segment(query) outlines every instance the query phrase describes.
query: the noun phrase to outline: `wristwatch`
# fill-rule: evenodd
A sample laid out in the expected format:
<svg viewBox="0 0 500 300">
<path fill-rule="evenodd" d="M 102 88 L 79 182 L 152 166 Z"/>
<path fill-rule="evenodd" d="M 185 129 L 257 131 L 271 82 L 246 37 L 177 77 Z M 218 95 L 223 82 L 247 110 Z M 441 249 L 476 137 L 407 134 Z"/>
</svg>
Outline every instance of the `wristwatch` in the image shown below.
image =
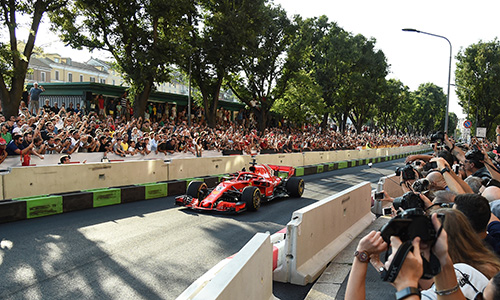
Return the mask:
<svg viewBox="0 0 500 300">
<path fill-rule="evenodd" d="M 450 169 L 447 167 L 446 167 L 439 171 L 442 175 L 443 174 L 446 172 L 450 172 Z"/>
<path fill-rule="evenodd" d="M 361 262 L 365 263 L 369 262 L 370 258 L 367 252 L 365 251 L 355 251 L 354 256 Z"/>
<path fill-rule="evenodd" d="M 397 300 L 401 300 L 406 298 L 412 295 L 417 295 L 421 298 L 421 294 L 419 289 L 415 287 L 408 287 L 400 291 L 396 292 L 396 298 Z"/>
</svg>

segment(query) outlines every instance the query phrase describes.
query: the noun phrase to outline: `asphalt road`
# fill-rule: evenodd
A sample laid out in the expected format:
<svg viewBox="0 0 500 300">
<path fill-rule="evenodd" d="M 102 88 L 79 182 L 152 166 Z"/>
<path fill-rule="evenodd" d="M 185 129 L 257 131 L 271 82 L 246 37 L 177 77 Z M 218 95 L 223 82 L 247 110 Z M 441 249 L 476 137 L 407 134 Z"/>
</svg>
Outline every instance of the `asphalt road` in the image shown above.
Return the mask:
<svg viewBox="0 0 500 300">
<path fill-rule="evenodd" d="M 173 197 L 164 198 L 82 211 L 0 225 L 0 299 L 174 299 L 194 281 L 221 260 L 235 253 L 248 242 L 255 233 L 268 231 L 273 233 L 282 229 L 290 219 L 292 212 L 363 181 L 371 181 L 374 187 L 381 174 L 392 174 L 395 167 L 403 164 L 403 159 L 391 162 L 377 163 L 372 168 L 362 166 L 303 177 L 307 183 L 303 198 L 277 200 L 264 204 L 258 212 L 247 212 L 237 215 L 216 215 L 209 213 L 198 213 L 175 206 Z M 282 299 L 304 299 L 311 286 L 301 287 L 288 284 L 274 283 L 273 294 Z"/>
</svg>

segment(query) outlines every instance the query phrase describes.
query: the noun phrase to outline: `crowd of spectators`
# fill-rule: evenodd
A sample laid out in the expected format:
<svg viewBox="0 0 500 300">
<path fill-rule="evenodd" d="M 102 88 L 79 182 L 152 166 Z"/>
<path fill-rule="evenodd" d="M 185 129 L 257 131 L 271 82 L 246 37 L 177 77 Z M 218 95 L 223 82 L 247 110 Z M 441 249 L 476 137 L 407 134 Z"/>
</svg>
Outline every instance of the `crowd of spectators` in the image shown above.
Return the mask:
<svg viewBox="0 0 500 300">
<path fill-rule="evenodd" d="M 364 131 L 358 134 L 352 127 L 345 133 L 332 130 L 323 130 L 318 126 L 304 126 L 295 128 L 283 122 L 278 127 L 271 127 L 262 132 L 256 131 L 257 123 L 254 115 L 244 110 L 239 111 L 235 117 L 231 119 L 231 112 L 222 108 L 217 113 L 217 126 L 213 128 L 207 127 L 202 109 L 195 109 L 192 114 L 192 126 L 188 126 L 188 122 L 185 109 L 178 111 L 176 105 L 149 103 L 144 117 L 134 118 L 129 101 L 123 98 L 104 102 L 102 95 L 98 95 L 94 101 L 90 103 L 88 112 L 76 105 L 62 103 L 61 108 L 56 101 L 52 106 L 47 98 L 35 114 L 31 114 L 26 103 L 21 102 L 18 116 L 12 116 L 8 119 L 0 115 L 0 127 L 1 137 L 7 142 L 6 153 L 10 155 L 23 155 L 27 153 L 42 158 L 44 154 L 71 154 L 77 152 L 103 152 L 104 156 L 111 152 L 123 157 L 163 153 L 167 155 L 177 152 L 191 153 L 195 156 L 202 156 L 203 151 L 218 151 L 224 153 L 285 153 L 309 151 L 322 151 L 369 148 L 394 147 L 405 145 L 415 145 L 426 141 L 426 137 L 393 135 Z"/>
<path fill-rule="evenodd" d="M 392 283 L 396 290 L 396 299 L 500 299 L 500 126 L 496 128 L 496 143 L 473 138 L 470 144 L 459 143 L 444 135 L 439 146 L 435 145 L 435 152 L 431 155 L 409 155 L 398 179 L 404 196 L 395 198 L 382 191 L 382 200 L 391 203 L 392 214 L 387 226 L 378 231 L 372 231 L 359 242 L 352 267 L 346 292 L 346 299 L 365 299 L 365 279 L 369 262 L 379 271 L 383 279 Z"/>
</svg>

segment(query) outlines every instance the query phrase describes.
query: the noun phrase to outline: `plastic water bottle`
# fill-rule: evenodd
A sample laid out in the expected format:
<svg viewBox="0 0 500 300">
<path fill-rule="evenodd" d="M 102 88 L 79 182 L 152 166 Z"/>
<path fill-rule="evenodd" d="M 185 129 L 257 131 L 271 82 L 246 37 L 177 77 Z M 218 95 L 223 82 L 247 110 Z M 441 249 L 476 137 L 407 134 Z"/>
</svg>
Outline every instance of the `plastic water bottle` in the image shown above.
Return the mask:
<svg viewBox="0 0 500 300">
<path fill-rule="evenodd" d="M 371 210 L 377 217 L 383 214 L 382 209 L 382 201 L 378 200 L 374 200 L 374 204 Z M 381 192 L 382 192 L 384 188 L 383 188 L 385 181 L 385 177 L 381 177 L 378 182 L 377 184 L 376 193 Z"/>
</svg>

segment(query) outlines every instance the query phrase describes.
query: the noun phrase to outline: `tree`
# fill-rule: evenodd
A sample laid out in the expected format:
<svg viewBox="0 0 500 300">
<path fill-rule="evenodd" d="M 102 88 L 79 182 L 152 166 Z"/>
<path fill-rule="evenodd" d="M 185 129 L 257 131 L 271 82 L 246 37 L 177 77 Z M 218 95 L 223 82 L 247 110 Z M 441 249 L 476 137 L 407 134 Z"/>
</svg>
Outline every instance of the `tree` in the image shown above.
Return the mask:
<svg viewBox="0 0 500 300">
<path fill-rule="evenodd" d="M 344 30 L 335 23 L 330 23 L 325 15 L 318 18 L 307 19 L 302 23 L 304 43 L 310 44 L 306 51 L 309 55 L 307 60 L 308 66 L 313 72 L 315 81 L 322 89 L 322 97 L 329 109 L 323 114 L 322 127 L 326 127 L 327 122 L 330 114 L 333 114 L 342 132 L 346 129 L 346 123 L 350 113 L 350 104 L 347 95 L 348 91 L 346 83 L 354 65 L 354 44 L 350 34 Z"/>
<path fill-rule="evenodd" d="M 310 73 L 306 73 L 306 70 L 301 70 L 291 79 L 286 91 L 282 97 L 276 100 L 271 111 L 281 115 L 292 123 L 301 125 L 305 123 L 317 123 L 321 122 L 321 117 L 326 109 L 326 106 L 321 97 L 321 87 L 315 83 L 313 78 Z"/>
<path fill-rule="evenodd" d="M 480 42 L 471 45 L 457 54 L 457 68 L 455 74 L 457 85 L 463 86 L 471 90 L 470 107 L 467 107 L 468 103 L 468 91 L 461 89 L 458 90 L 459 100 L 459 104 L 469 110 L 470 115 L 476 115 L 478 125 L 487 128 L 489 137 L 494 135 L 495 126 L 500 120 L 500 85 L 498 84 L 500 81 L 500 42 L 496 39 L 490 42 Z"/>
<path fill-rule="evenodd" d="M 24 88 L 24 83 L 28 69 L 29 61 L 32 55 L 37 34 L 41 20 L 45 12 L 51 12 L 57 10 L 64 5 L 67 1 L 55 0 L 38 0 L 34 1 L 10 0 L 0 0 L 0 23 L 5 24 L 8 30 L 9 42 L 5 43 L 0 42 L 0 95 L 3 113 L 8 117 L 18 114 L 18 110 Z M 29 17 L 31 21 L 27 38 L 24 49 L 19 49 L 17 32 L 19 25 L 16 19 L 21 16 Z"/>
<path fill-rule="evenodd" d="M 352 39 L 355 45 L 355 62 L 347 82 L 349 92 L 348 95 L 351 105 L 351 117 L 358 133 L 363 125 L 373 113 L 375 107 L 380 101 L 380 96 L 387 72 L 388 67 L 384 53 L 380 50 L 375 51 L 375 39 L 367 39 L 363 36 L 359 34 Z"/>
<path fill-rule="evenodd" d="M 413 132 L 418 131 L 425 134 L 441 130 L 444 128 L 444 121 L 446 102 L 446 96 L 441 88 L 432 83 L 427 83 L 425 84 L 421 84 L 417 90 L 411 93 L 412 103 L 412 107 L 411 124 L 413 124 L 414 128 Z"/>
<path fill-rule="evenodd" d="M 130 84 L 135 116 L 143 116 L 150 93 L 154 90 L 154 84 L 169 81 L 171 74 L 171 66 L 176 60 L 178 53 L 184 52 L 189 25 L 187 21 L 188 12 L 193 10 L 190 0 L 167 1 L 163 0 L 152 0 L 148 1 L 134 0 L 76 0 L 60 11 L 51 14 L 51 19 L 55 25 L 54 29 L 60 30 L 62 40 L 75 48 L 85 47 L 91 51 L 97 49 L 108 51 L 114 58 L 119 71 L 123 74 L 125 80 Z"/>
<path fill-rule="evenodd" d="M 207 0 L 199 0 L 196 12 L 191 15 L 190 49 L 186 51 L 179 65 L 186 73 L 190 73 L 202 96 L 203 105 L 208 126 L 215 127 L 216 123 L 216 116 L 221 88 L 229 73 L 236 73 L 240 70 L 241 60 L 245 50 L 248 46 L 248 41 L 254 41 L 261 26 L 261 17 L 264 6 L 265 0 L 223 0 L 219 1 Z"/>
<path fill-rule="evenodd" d="M 262 25 L 254 40 L 249 42 L 241 59 L 241 70 L 244 76 L 239 76 L 233 75 L 229 85 L 234 94 L 243 102 L 253 109 L 255 114 L 258 117 L 259 129 L 262 133 L 267 125 L 270 115 L 269 113 L 276 100 L 282 98 L 287 88 L 289 83 L 297 69 L 297 62 L 293 61 L 294 55 L 286 55 L 295 34 L 296 30 L 287 17 L 286 12 L 280 6 L 266 6 L 261 16 L 262 20 Z"/>
<path fill-rule="evenodd" d="M 385 132 L 391 132 L 395 129 L 401 130 L 402 126 L 398 126 L 397 121 L 400 115 L 405 114 L 406 111 L 410 111 L 410 109 L 405 109 L 405 104 L 408 104 L 409 92 L 409 88 L 400 81 L 395 79 L 388 79 L 382 86 L 382 91 L 380 95 L 380 101 L 378 101 L 375 110 L 376 117 L 375 118 L 378 124 L 383 128 Z M 406 106 L 410 107 L 412 106 L 408 105 Z"/>
</svg>

